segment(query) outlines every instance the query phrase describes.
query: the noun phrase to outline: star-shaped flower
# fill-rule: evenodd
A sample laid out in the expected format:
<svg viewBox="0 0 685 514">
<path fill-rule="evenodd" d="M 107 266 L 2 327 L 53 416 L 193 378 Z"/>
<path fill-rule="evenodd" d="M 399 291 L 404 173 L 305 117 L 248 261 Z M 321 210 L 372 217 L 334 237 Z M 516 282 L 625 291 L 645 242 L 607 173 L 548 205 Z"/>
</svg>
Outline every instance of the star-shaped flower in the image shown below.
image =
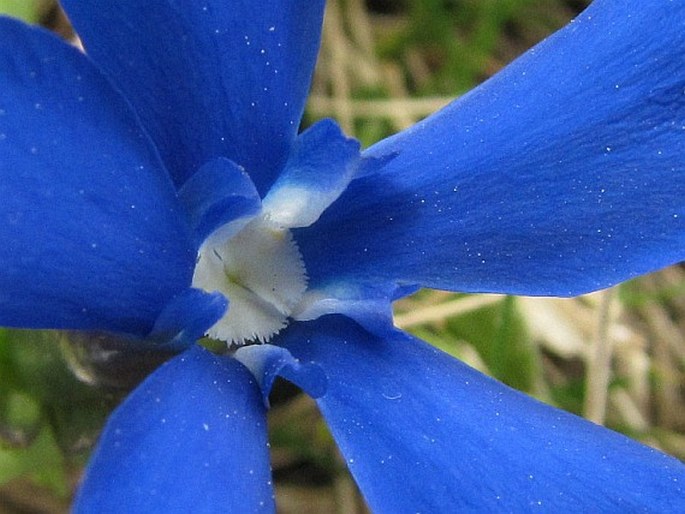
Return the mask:
<svg viewBox="0 0 685 514">
<path fill-rule="evenodd" d="M 62 1 L 85 46 L 86 56 L 44 32 L 5 18 L 0 22 L 0 323 L 6 326 L 94 331 L 127 351 L 169 352 L 176 355 L 151 374 L 112 415 L 87 471 L 75 508 L 80 512 L 246 512 L 273 509 L 264 403 L 276 375 L 291 380 L 316 399 L 358 484 L 374 512 L 422 512 L 554 510 L 677 511 L 685 507 L 685 468 L 680 462 L 581 419 L 543 405 L 484 376 L 392 326 L 390 302 L 422 286 L 461 291 L 564 296 L 598 289 L 681 260 L 685 254 L 685 7 L 680 2 L 597 0 L 582 16 L 472 92 L 413 127 L 364 151 L 327 119 L 297 134 L 317 51 L 324 6 L 321 0 L 236 1 Z M 204 334 L 225 341 L 231 352 L 215 356 L 194 343 Z"/>
</svg>

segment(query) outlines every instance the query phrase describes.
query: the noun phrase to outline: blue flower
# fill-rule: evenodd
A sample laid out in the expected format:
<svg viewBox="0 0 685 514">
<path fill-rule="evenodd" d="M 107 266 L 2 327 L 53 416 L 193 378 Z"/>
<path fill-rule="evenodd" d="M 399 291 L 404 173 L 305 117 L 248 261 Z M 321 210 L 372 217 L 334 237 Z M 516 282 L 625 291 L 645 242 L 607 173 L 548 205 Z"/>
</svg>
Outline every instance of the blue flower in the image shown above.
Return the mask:
<svg viewBox="0 0 685 514">
<path fill-rule="evenodd" d="M 274 510 L 263 401 L 277 375 L 293 381 L 315 398 L 358 484 L 374 512 L 517 511 L 529 510 L 680 511 L 685 507 L 685 467 L 676 460 L 581 419 L 543 405 L 484 376 L 392 326 L 390 303 L 420 285 L 459 291 L 565 296 L 602 288 L 681 260 L 685 254 L 685 7 L 681 2 L 597 0 L 582 16 L 478 88 L 417 125 L 364 151 L 328 120 L 297 134 L 319 41 L 324 1 L 312 0 L 219 1 L 62 1 L 86 47 L 87 57 L 43 31 L 0 19 L 0 325 L 19 327 L 65 329 L 108 334 L 129 349 L 174 353 L 174 357 L 154 371 L 111 416 L 87 471 L 75 506 L 78 512 L 232 512 Z M 229 355 L 214 355 L 194 343 L 205 333 L 230 344 Z"/>
</svg>

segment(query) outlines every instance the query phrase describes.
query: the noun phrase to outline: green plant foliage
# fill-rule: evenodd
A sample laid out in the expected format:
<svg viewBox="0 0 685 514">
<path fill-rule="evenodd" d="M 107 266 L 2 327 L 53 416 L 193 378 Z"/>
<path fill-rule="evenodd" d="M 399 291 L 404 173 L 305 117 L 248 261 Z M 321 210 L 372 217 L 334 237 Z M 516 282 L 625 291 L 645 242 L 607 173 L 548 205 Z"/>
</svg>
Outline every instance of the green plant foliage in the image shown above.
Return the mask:
<svg viewBox="0 0 685 514">
<path fill-rule="evenodd" d="M 84 451 L 91 447 L 118 395 L 88 386 L 77 379 L 62 357 L 60 346 L 60 334 L 52 332 L 15 330 L 1 330 L 0 335 L 0 484 L 13 479 L 24 478 L 50 488 L 57 494 L 63 496 L 70 492 L 67 487 L 66 462 L 82 463 Z"/>
<path fill-rule="evenodd" d="M 70 492 L 67 476 L 64 457 L 54 437 L 49 428 L 45 427 L 27 448 L 8 448 L 0 445 L 0 485 L 18 478 L 28 478 L 36 483 L 49 489 L 56 495 L 60 497 L 66 497 Z"/>
<path fill-rule="evenodd" d="M 534 378 L 538 372 L 538 360 L 535 348 L 531 341 L 519 312 L 516 308 L 516 301 L 514 297 L 506 297 L 503 301 L 491 306 L 469 312 L 463 315 L 451 318 L 446 321 L 443 332 L 449 335 L 453 340 L 465 342 L 475 348 L 492 375 L 506 384 L 523 391 L 534 392 Z"/>
<path fill-rule="evenodd" d="M 0 0 L 0 14 L 3 14 L 19 18 L 30 23 L 37 23 L 47 3 L 45 0 Z"/>
</svg>

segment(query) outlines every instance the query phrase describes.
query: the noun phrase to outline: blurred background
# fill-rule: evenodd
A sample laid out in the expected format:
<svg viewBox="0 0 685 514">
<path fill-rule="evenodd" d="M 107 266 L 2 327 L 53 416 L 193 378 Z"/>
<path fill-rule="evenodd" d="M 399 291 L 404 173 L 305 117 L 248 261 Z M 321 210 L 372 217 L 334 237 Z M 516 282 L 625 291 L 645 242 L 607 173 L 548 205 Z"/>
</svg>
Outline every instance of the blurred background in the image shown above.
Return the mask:
<svg viewBox="0 0 685 514">
<path fill-rule="evenodd" d="M 676 266 L 605 291 L 573 299 L 518 298 L 495 295 L 463 295 L 424 290 L 396 304 L 396 324 L 483 371 L 550 404 L 584 416 L 685 460 L 685 267 Z M 579 13 L 590 2 L 581 0 L 328 0 L 322 49 L 304 123 L 331 116 L 366 146 L 414 123 L 481 82 Z M 87 384 L 91 378 L 79 363 L 79 353 L 56 333 L 0 330 L 0 513 L 65 513 L 84 464 L 108 413 L 128 391 L 115 381 L 98 387 Z M 361 513 L 367 510 L 312 400 L 283 383 L 274 391 L 270 421 L 273 466 L 279 513 Z M 0 11 L 50 28 L 69 40 L 75 36 L 55 2 L 48 0 L 0 0 Z"/>
</svg>

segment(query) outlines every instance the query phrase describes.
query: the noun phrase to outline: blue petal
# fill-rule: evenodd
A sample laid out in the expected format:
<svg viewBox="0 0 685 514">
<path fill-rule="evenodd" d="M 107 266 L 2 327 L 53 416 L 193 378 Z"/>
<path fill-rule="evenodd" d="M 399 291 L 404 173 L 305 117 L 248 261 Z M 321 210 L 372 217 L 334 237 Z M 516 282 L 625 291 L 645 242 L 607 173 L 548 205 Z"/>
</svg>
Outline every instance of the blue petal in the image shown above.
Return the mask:
<svg viewBox="0 0 685 514">
<path fill-rule="evenodd" d="M 263 196 L 285 162 L 298 128 L 319 44 L 324 0 L 261 1 L 257 9 L 251 0 L 166 1 L 146 2 L 131 0 L 113 2 L 64 0 L 63 4 L 83 41 L 88 53 L 133 104 L 160 151 L 177 184 L 181 184 L 206 161 L 219 156 L 227 157 L 247 170 Z"/>
<path fill-rule="evenodd" d="M 344 136 L 339 127 L 334 121 L 326 119 L 317 123 L 302 133 L 296 141 L 289 159 L 283 171 L 264 199 L 264 210 L 272 221 L 283 227 L 305 227 L 314 223 L 330 204 L 334 202 L 346 188 L 359 169 L 360 161 L 359 155 L 360 145 L 356 140 Z"/>
<path fill-rule="evenodd" d="M 209 328 L 215 324 L 226 312 L 228 305 L 228 300 L 220 293 L 216 292 L 210 293 L 200 290 L 190 288 L 167 304 L 156 320 L 152 332 L 146 337 L 147 345 L 151 345 L 158 350 L 173 351 L 180 351 L 187 348 L 202 338 Z"/>
<path fill-rule="evenodd" d="M 322 282 L 353 277 L 422 285 L 453 290 L 527 294 L 574 295 L 607 286 L 685 259 L 685 63 L 685 6 L 682 2 L 642 1 L 596 1 L 578 20 L 532 50 L 489 81 L 425 121 L 369 149 L 363 156 L 397 155 L 381 171 L 355 181 L 317 223 L 297 237 L 312 282 Z"/>
<path fill-rule="evenodd" d="M 320 364 L 328 376 L 328 392 L 317 401 L 350 468 L 374 512 L 526 512 L 536 508 L 552 512 L 584 511 L 601 512 L 682 512 L 685 508 L 685 466 L 676 460 L 608 430 L 538 402 L 487 377 L 418 340 L 400 332 L 388 333 L 385 339 L 374 337 L 343 317 L 330 317 L 308 324 L 298 323 L 284 335 L 282 341 L 295 357 Z"/>
<path fill-rule="evenodd" d="M 90 462 L 75 504 L 75 513 L 119 512 L 122 508 L 128 512 L 164 513 L 173 512 L 270 512 L 274 510 L 270 472 L 265 413 L 258 387 L 249 371 L 232 358 L 214 356 L 197 346 L 161 367 L 136 389 L 111 417 Z"/>
<path fill-rule="evenodd" d="M 226 158 L 218 158 L 208 162 L 183 184 L 178 193 L 181 204 L 186 208 L 198 248 L 202 245 L 205 240 L 219 229 L 221 233 L 215 236 L 227 239 L 242 228 L 241 223 L 231 223 L 243 218 L 245 225 L 249 219 L 261 211 L 261 200 L 251 180 L 242 168 Z M 234 233 L 225 233 L 224 227 L 233 227 Z"/>
<path fill-rule="evenodd" d="M 291 314 L 294 319 L 300 321 L 310 321 L 329 314 L 342 314 L 354 320 L 373 334 L 385 334 L 393 325 L 392 301 L 397 298 L 415 292 L 415 290 L 401 291 L 401 296 L 396 296 L 398 291 L 394 288 L 384 287 L 380 284 L 367 284 L 347 282 L 343 283 L 323 285 L 310 283 L 308 289 L 299 303 L 297 309 Z"/>
<path fill-rule="evenodd" d="M 48 34 L 5 18 L 0 22 L 0 241 L 0 325 L 33 328 L 60 328 L 106 330 L 147 335 L 164 306 L 190 286 L 195 256 L 190 230 L 175 197 L 174 188 L 153 147 L 139 127 L 129 107 L 81 53 Z"/>
<path fill-rule="evenodd" d="M 319 366 L 309 363 L 301 363 L 291 355 L 289 351 L 281 347 L 268 344 L 257 344 L 240 347 L 235 353 L 234 357 L 249 369 L 256 378 L 262 392 L 264 403 L 268 406 L 268 398 L 274 382 L 279 375 L 307 391 L 310 396 L 316 398 L 324 394 L 327 385 L 325 376 Z"/>
</svg>

